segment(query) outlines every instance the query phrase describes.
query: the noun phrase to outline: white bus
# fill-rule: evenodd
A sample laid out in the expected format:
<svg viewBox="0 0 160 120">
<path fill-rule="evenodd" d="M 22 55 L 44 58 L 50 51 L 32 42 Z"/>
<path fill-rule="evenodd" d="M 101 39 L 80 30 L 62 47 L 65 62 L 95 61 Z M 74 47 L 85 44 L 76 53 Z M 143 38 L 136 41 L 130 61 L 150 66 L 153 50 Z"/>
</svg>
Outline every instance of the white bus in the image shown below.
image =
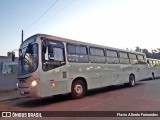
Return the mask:
<svg viewBox="0 0 160 120">
<path fill-rule="evenodd" d="M 72 97 L 75 99 L 81 98 L 85 96 L 88 90 L 112 85 L 125 84 L 127 83 L 130 86 L 134 86 L 136 81 L 147 78 L 152 76 L 152 74 L 149 75 L 148 71 L 145 70 L 148 68 L 145 54 L 118 49 L 109 47 L 103 46 L 82 42 L 71 40 L 53 36 L 41 34 L 36 34 L 23 42 L 20 47 L 19 52 L 19 62 L 18 85 L 18 89 L 21 95 L 24 95 L 32 97 L 45 97 L 60 94 L 71 93 Z"/>
<path fill-rule="evenodd" d="M 147 58 L 148 68 L 151 68 L 149 69 L 152 75 L 152 79 L 160 77 L 160 60 L 151 58 Z"/>
</svg>

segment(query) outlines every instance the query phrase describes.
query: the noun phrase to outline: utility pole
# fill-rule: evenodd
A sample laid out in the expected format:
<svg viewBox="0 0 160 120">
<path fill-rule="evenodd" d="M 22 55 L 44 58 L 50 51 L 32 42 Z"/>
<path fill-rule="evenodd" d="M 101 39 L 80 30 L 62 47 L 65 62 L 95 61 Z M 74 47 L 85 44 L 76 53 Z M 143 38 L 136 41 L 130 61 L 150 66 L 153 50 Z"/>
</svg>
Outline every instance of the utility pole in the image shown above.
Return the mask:
<svg viewBox="0 0 160 120">
<path fill-rule="evenodd" d="M 21 39 L 23 44 L 23 29 L 22 31 L 22 37 L 21 35 L 22 38 Z"/>
</svg>

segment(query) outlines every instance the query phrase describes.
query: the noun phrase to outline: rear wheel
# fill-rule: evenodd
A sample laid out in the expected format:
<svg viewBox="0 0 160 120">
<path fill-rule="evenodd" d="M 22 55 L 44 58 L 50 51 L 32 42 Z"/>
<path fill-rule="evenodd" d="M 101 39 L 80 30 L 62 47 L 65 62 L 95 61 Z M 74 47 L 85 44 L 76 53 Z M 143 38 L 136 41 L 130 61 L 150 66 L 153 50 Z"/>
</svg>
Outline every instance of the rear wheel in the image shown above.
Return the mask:
<svg viewBox="0 0 160 120">
<path fill-rule="evenodd" d="M 155 76 L 153 72 L 152 73 L 152 80 L 155 79 Z"/>
<path fill-rule="evenodd" d="M 129 81 L 128 85 L 131 87 L 135 86 L 135 76 L 134 75 L 130 75 L 129 77 Z"/>
<path fill-rule="evenodd" d="M 71 94 L 74 100 L 75 99 L 79 99 L 84 97 L 86 93 L 86 88 L 84 82 L 81 80 L 77 80 L 73 82 L 72 85 L 71 90 Z"/>
</svg>

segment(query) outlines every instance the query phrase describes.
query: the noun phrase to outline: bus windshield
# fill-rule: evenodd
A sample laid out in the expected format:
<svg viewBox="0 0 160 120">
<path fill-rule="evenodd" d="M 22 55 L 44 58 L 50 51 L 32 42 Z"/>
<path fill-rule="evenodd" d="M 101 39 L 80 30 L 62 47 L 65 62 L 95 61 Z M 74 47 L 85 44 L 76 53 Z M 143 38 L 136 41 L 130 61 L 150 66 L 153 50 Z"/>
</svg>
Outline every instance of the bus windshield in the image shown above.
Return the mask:
<svg viewBox="0 0 160 120">
<path fill-rule="evenodd" d="M 18 71 L 20 71 L 17 73 L 21 74 L 24 74 L 33 72 L 37 69 L 38 65 L 38 44 L 28 44 L 28 46 L 19 50 L 19 67 Z"/>
</svg>

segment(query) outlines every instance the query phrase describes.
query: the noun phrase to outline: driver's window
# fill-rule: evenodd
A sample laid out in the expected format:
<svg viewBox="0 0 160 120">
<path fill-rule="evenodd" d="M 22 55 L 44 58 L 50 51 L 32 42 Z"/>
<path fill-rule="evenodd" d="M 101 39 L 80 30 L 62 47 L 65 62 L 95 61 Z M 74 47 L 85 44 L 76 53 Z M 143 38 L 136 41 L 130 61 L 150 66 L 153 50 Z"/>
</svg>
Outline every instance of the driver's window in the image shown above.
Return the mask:
<svg viewBox="0 0 160 120">
<path fill-rule="evenodd" d="M 53 41 L 49 40 L 45 40 L 43 41 L 42 52 L 43 66 L 42 66 L 44 71 L 46 71 L 59 67 L 63 65 L 65 65 L 65 59 L 64 44 L 62 42 L 51 40 Z"/>
<path fill-rule="evenodd" d="M 63 50 L 62 48 L 53 48 L 53 52 L 52 56 L 55 58 L 52 58 L 56 61 L 64 61 Z"/>
<path fill-rule="evenodd" d="M 63 49 L 61 48 L 54 47 L 49 45 L 46 51 L 45 56 L 45 60 L 49 60 L 60 61 L 64 61 Z"/>
</svg>

